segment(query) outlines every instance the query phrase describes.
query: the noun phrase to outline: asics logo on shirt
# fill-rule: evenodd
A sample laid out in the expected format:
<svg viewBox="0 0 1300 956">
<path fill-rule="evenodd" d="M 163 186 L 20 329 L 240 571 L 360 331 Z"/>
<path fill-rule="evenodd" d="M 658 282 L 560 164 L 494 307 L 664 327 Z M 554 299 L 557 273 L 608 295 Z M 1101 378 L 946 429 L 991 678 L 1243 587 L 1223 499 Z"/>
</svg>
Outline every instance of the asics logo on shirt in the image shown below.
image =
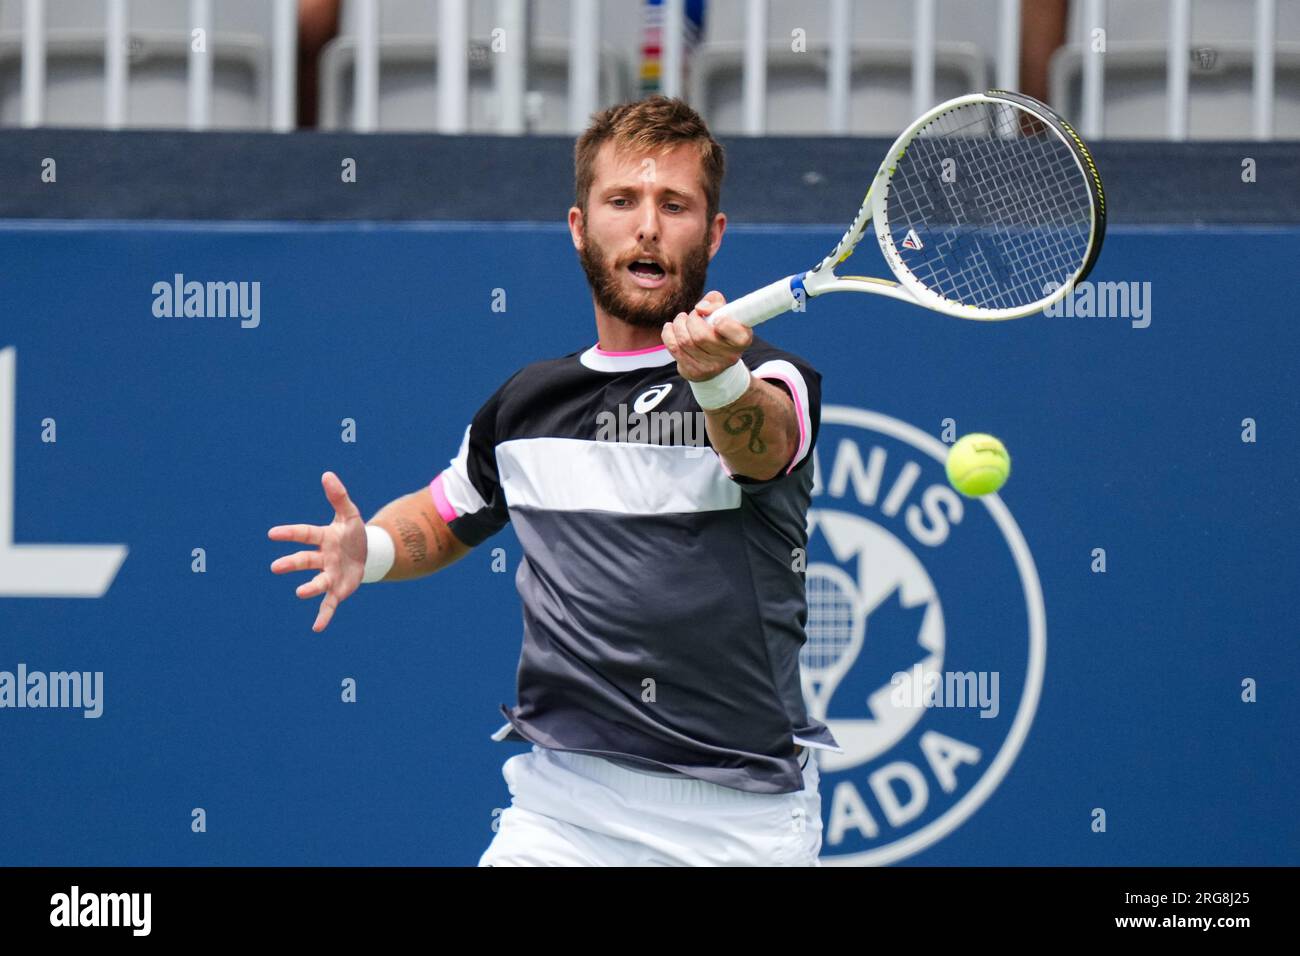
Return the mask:
<svg viewBox="0 0 1300 956">
<path fill-rule="evenodd" d="M 633 405 L 633 410 L 637 413 L 645 413 L 658 405 L 673 387 L 672 382 L 661 385 L 655 386 L 638 396 Z"/>
</svg>

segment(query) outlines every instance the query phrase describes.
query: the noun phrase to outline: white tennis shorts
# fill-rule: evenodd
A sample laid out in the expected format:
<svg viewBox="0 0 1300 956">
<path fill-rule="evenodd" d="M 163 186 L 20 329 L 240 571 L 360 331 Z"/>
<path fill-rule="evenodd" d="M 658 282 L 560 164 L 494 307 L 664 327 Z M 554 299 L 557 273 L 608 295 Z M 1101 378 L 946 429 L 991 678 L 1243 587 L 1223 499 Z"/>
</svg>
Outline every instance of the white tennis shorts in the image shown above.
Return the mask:
<svg viewBox="0 0 1300 956">
<path fill-rule="evenodd" d="M 553 750 L 534 745 L 531 751 L 507 759 L 502 771 L 512 797 L 511 805 L 500 813 L 496 835 L 480 860 L 478 866 L 817 866 L 822 840 L 821 808 L 815 750 L 805 749 L 802 792 L 760 795 L 696 779 L 640 772 L 591 755 Z"/>
</svg>

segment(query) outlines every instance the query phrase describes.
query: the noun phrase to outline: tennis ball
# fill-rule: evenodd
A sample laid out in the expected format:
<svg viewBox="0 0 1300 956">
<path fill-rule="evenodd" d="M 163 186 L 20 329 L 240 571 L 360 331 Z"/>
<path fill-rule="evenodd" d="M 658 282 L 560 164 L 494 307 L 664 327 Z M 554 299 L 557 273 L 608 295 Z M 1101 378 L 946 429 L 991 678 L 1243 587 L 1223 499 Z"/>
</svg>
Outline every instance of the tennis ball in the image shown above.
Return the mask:
<svg viewBox="0 0 1300 956">
<path fill-rule="evenodd" d="M 977 497 L 998 491 L 1010 475 L 1010 457 L 1001 441 L 993 436 L 981 433 L 972 433 L 962 437 L 950 448 L 946 462 L 947 477 L 952 486 L 967 497 Z"/>
</svg>

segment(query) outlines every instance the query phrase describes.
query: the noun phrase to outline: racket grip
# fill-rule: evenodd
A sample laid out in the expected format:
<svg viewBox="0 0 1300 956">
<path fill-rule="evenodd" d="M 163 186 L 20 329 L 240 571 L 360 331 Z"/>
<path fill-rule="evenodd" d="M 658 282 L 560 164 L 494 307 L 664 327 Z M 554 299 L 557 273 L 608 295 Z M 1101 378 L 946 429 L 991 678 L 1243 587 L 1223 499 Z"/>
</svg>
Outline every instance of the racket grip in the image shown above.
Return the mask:
<svg viewBox="0 0 1300 956">
<path fill-rule="evenodd" d="M 752 327 L 796 308 L 798 301 L 793 291 L 793 281 L 800 275 L 790 275 L 726 304 L 709 315 L 708 320 L 712 326 L 721 317 L 732 318 L 747 326 Z"/>
</svg>

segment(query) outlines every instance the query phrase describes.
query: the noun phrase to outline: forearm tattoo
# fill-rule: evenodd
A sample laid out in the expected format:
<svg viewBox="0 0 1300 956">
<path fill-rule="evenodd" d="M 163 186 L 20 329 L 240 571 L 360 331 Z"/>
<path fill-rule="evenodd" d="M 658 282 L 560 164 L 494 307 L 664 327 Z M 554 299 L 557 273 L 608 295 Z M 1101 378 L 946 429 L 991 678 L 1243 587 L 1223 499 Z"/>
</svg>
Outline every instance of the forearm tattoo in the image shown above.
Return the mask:
<svg viewBox="0 0 1300 956">
<path fill-rule="evenodd" d="M 396 517 L 395 524 L 408 555 L 415 564 L 424 560 L 427 555 L 427 540 L 423 531 L 413 522 L 403 517 Z"/>
<path fill-rule="evenodd" d="M 749 436 L 747 448 L 751 454 L 760 455 L 766 452 L 767 446 L 760 434 L 766 418 L 760 405 L 754 404 L 734 409 L 723 422 L 723 427 L 727 434 L 736 435 L 748 432 Z"/>
</svg>

